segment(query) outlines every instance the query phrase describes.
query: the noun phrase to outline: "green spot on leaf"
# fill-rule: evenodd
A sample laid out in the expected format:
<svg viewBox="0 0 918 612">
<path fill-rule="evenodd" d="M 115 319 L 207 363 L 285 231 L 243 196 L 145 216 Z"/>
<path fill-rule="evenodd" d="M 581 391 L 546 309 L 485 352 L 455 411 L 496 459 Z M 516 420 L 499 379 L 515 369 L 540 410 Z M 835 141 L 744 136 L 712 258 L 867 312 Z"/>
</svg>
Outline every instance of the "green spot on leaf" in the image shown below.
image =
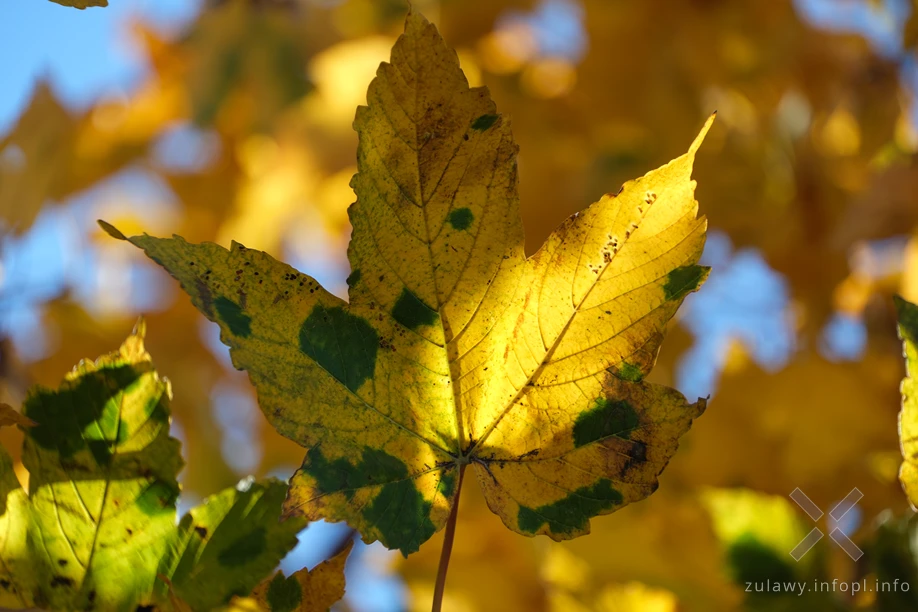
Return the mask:
<svg viewBox="0 0 918 612">
<path fill-rule="evenodd" d="M 627 362 L 623 362 L 616 373 L 617 376 L 621 379 L 632 382 L 640 382 L 643 378 L 643 374 L 641 370 L 638 366 Z"/>
<path fill-rule="evenodd" d="M 218 556 L 218 560 L 221 565 L 232 567 L 241 566 L 247 563 L 253 558 L 257 557 L 264 552 L 267 543 L 266 538 L 266 533 L 264 527 L 257 527 L 257 528 L 233 541 L 229 546 L 221 551 Z"/>
<path fill-rule="evenodd" d="M 360 461 L 356 466 L 344 458 L 328 461 L 317 447 L 313 449 L 307 454 L 307 459 L 303 466 L 303 470 L 316 479 L 318 489 L 324 493 L 342 492 L 349 496 L 357 489 L 404 479 L 410 476 L 404 462 L 380 450 L 366 446 L 362 452 Z"/>
<path fill-rule="evenodd" d="M 614 401 L 603 398 L 597 398 L 594 407 L 578 416 L 573 429 L 574 444 L 577 448 L 586 445 L 610 436 L 615 436 L 626 439 L 630 439 L 630 432 L 638 426 L 639 418 L 631 404 L 623 400 Z"/>
<path fill-rule="evenodd" d="M 474 219 L 474 216 L 471 210 L 466 207 L 453 210 L 448 217 L 448 221 L 454 229 L 462 231 L 469 228 Z"/>
<path fill-rule="evenodd" d="M 279 571 L 271 581 L 268 588 L 266 598 L 272 612 L 292 612 L 297 610 L 302 600 L 302 588 L 296 579 L 292 576 L 285 578 Z"/>
<path fill-rule="evenodd" d="M 415 329 L 422 325 L 432 325 L 436 322 L 438 315 L 411 292 L 406 288 L 404 288 L 392 311 L 392 315 L 395 320 L 404 326 L 410 329 Z"/>
<path fill-rule="evenodd" d="M 585 529 L 591 517 L 622 503 L 623 498 L 620 492 L 612 487 L 611 480 L 603 479 L 592 486 L 579 488 L 568 496 L 556 502 L 533 509 L 520 506 L 518 514 L 518 523 L 521 530 L 528 533 L 535 533 L 546 523 L 553 533 L 569 533 Z"/>
<path fill-rule="evenodd" d="M 360 460 L 356 465 L 344 458 L 328 461 L 317 447 L 309 451 L 302 470 L 316 479 L 318 490 L 323 493 L 343 493 L 349 500 L 357 489 L 373 486 L 382 486 L 373 501 L 362 509 L 364 519 L 379 530 L 381 542 L 390 547 L 396 543 L 405 556 L 416 549 L 437 530 L 429 518 L 431 503 L 423 498 L 411 479 L 407 466 L 400 460 L 378 449 L 364 447 Z"/>
<path fill-rule="evenodd" d="M 499 115 L 495 114 L 486 114 L 478 117 L 472 124 L 472 129 L 479 131 L 483 131 L 492 127 L 499 118 Z"/>
<path fill-rule="evenodd" d="M 355 391 L 369 378 L 374 375 L 379 338 L 376 332 L 365 319 L 351 314 L 340 307 L 327 308 L 317 304 L 300 329 L 300 347 L 303 353 L 311 358 L 350 390 Z"/>
<path fill-rule="evenodd" d="M 247 338 L 251 332 L 251 317 L 243 313 L 241 307 L 232 301 L 222 295 L 216 299 L 214 303 L 217 313 L 221 321 L 225 323 L 233 335 L 243 338 Z"/>
<path fill-rule="evenodd" d="M 456 481 L 455 475 L 452 470 L 448 472 L 444 472 L 441 478 L 438 488 L 440 492 L 444 497 L 449 498 L 453 495 L 455 489 Z"/>
<path fill-rule="evenodd" d="M 426 501 L 411 480 L 403 480 L 385 485 L 370 505 L 364 509 L 363 514 L 368 523 L 375 526 L 381 534 L 380 540 L 387 546 L 391 543 L 399 543 L 398 549 L 406 556 L 410 553 L 418 550 L 421 544 L 431 537 L 436 532 L 436 528 L 430 519 L 431 502 Z"/>
<path fill-rule="evenodd" d="M 349 287 L 354 287 L 359 281 L 361 277 L 361 273 L 360 269 L 356 269 L 351 272 L 351 274 L 347 277 L 346 281 Z"/>
<path fill-rule="evenodd" d="M 707 277 L 710 271 L 709 267 L 693 265 L 676 268 L 667 275 L 667 280 L 663 288 L 666 301 L 679 300 L 689 293 L 697 290 Z"/>
</svg>

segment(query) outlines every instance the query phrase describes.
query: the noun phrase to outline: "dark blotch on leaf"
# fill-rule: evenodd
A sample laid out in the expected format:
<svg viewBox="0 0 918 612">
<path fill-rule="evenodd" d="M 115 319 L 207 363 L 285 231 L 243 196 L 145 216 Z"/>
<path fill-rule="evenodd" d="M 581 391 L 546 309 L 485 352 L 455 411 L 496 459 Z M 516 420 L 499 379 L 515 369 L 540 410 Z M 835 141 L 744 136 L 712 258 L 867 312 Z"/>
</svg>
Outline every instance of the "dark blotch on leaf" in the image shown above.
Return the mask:
<svg viewBox="0 0 918 612">
<path fill-rule="evenodd" d="M 206 527 L 202 526 L 195 526 L 194 529 L 197 535 L 203 539 L 207 537 L 208 533 L 208 531 Z"/>
<path fill-rule="evenodd" d="M 423 497 L 416 487 L 405 464 L 397 458 L 377 449 L 366 447 L 362 450 L 360 462 L 353 464 L 345 458 L 328 461 L 317 447 L 310 450 L 301 470 L 316 479 L 318 490 L 323 493 L 341 493 L 350 499 L 356 490 L 365 487 L 382 485 L 371 503 L 361 509 L 365 521 L 379 530 L 381 543 L 391 548 L 398 548 L 406 555 L 417 550 L 423 542 L 433 535 L 435 528 L 429 517 L 431 503 Z"/>
<path fill-rule="evenodd" d="M 478 117 L 472 124 L 472 129 L 480 131 L 486 130 L 493 126 L 499 118 L 499 115 L 495 114 L 486 114 Z"/>
<path fill-rule="evenodd" d="M 356 269 L 351 272 L 351 274 L 347 277 L 346 281 L 349 287 L 354 287 L 359 281 L 361 277 L 361 273 L 360 269 Z"/>
<path fill-rule="evenodd" d="M 23 414 L 39 424 L 26 430 L 27 439 L 45 449 L 57 452 L 62 459 L 71 459 L 80 451 L 90 446 L 94 460 L 106 467 L 110 462 L 114 443 L 125 440 L 129 432 L 126 428 L 119 427 L 120 394 L 138 381 L 152 367 L 147 364 L 107 366 L 97 371 L 84 374 L 72 385 L 63 387 L 57 391 L 39 388 L 31 393 L 25 402 Z M 83 430 L 101 433 L 101 439 L 87 440 Z M 157 411 L 160 397 L 155 399 L 156 403 L 146 407 L 152 411 Z"/>
<path fill-rule="evenodd" d="M 63 576 L 52 576 L 50 583 L 52 587 L 68 587 L 73 586 L 74 582 L 71 578 Z"/>
<path fill-rule="evenodd" d="M 710 270 L 710 267 L 691 265 L 677 268 L 671 271 L 667 276 L 667 280 L 663 288 L 666 300 L 668 301 L 680 299 L 689 293 L 697 290 L 707 277 Z"/>
<path fill-rule="evenodd" d="M 226 548 L 219 553 L 218 558 L 219 563 L 224 566 L 235 567 L 242 566 L 250 562 L 265 551 L 267 543 L 266 535 L 264 527 L 259 527 L 237 539 Z"/>
<path fill-rule="evenodd" d="M 585 529 L 591 517 L 622 503 L 623 498 L 620 492 L 612 487 L 611 481 L 604 478 L 591 487 L 581 487 L 559 501 L 532 509 L 521 506 L 518 513 L 518 523 L 521 530 L 530 533 L 536 533 L 546 522 L 553 533 L 570 533 Z"/>
<path fill-rule="evenodd" d="M 573 430 L 574 443 L 577 448 L 611 436 L 615 436 L 626 439 L 630 439 L 630 432 L 638 426 L 639 418 L 631 404 L 623 400 L 614 401 L 604 398 L 597 398 L 594 407 L 578 416 L 575 422 Z"/>
<path fill-rule="evenodd" d="M 311 358 L 350 390 L 355 391 L 369 378 L 374 374 L 379 341 L 378 335 L 365 319 L 351 314 L 340 307 L 327 308 L 317 304 L 304 322 L 300 331 L 300 347 L 302 352 Z"/>
<path fill-rule="evenodd" d="M 223 296 L 220 296 L 213 302 L 218 316 L 227 326 L 233 335 L 243 338 L 247 338 L 251 332 L 251 318 L 242 311 L 241 307 L 234 302 Z"/>
<path fill-rule="evenodd" d="M 465 207 L 452 210 L 448 217 L 448 221 L 454 229 L 462 231 L 468 229 L 471 225 L 474 219 L 474 215 L 470 209 Z"/>
<path fill-rule="evenodd" d="M 357 489 L 404 479 L 410 476 L 407 468 L 401 460 L 380 450 L 365 446 L 362 452 L 360 461 L 356 466 L 344 458 L 328 461 L 317 447 L 309 451 L 302 469 L 315 478 L 320 491 L 324 493 L 342 492 L 349 496 Z"/>
<path fill-rule="evenodd" d="M 285 578 L 279 571 L 269 584 L 266 597 L 268 603 L 272 612 L 292 612 L 298 609 L 302 600 L 302 588 L 296 579 L 292 576 Z"/>
<path fill-rule="evenodd" d="M 443 473 L 438 488 L 442 495 L 447 498 L 451 497 L 455 489 L 456 481 L 455 475 L 451 470 Z"/>
<path fill-rule="evenodd" d="M 395 320 L 404 326 L 410 329 L 415 329 L 422 325 L 433 325 L 437 320 L 438 314 L 425 304 L 412 292 L 405 287 L 392 310 L 392 315 Z"/>
</svg>

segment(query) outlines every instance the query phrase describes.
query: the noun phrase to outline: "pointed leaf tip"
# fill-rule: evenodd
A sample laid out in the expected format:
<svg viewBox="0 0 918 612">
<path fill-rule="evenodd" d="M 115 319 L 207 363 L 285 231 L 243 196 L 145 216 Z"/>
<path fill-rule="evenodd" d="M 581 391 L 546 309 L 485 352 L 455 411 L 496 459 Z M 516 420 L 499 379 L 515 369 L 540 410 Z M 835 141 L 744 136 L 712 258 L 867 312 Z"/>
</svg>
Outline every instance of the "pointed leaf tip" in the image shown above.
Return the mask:
<svg viewBox="0 0 918 612">
<path fill-rule="evenodd" d="M 127 240 L 127 237 L 119 230 L 109 223 L 100 219 L 96 221 L 102 229 L 109 235 L 114 238 L 121 240 Z"/>
<path fill-rule="evenodd" d="M 21 427 L 34 427 L 38 425 L 35 421 L 27 417 L 20 412 L 16 410 L 10 405 L 0 402 L 0 427 L 11 425 L 17 425 Z"/>
<path fill-rule="evenodd" d="M 146 330 L 146 323 L 145 318 L 141 315 L 136 322 L 132 331 L 132 336 L 138 336 L 141 340 L 145 338 Z"/>
<path fill-rule="evenodd" d="M 693 142 L 689 149 L 689 155 L 694 155 L 700 147 L 713 123 L 717 115 L 716 109 L 707 119 L 701 130 Z"/>
</svg>

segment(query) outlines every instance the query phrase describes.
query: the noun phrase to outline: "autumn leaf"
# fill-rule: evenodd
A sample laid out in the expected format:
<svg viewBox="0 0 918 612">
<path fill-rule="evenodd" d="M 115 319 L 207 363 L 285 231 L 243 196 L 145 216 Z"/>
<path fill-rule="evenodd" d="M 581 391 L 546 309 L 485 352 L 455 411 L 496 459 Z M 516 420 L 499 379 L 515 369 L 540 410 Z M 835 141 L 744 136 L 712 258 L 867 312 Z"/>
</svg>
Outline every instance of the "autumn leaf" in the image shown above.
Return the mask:
<svg viewBox="0 0 918 612">
<path fill-rule="evenodd" d="M 235 489 L 224 490 L 184 516 L 169 543 L 169 550 L 161 562 L 159 572 L 169 577 L 173 594 L 195 610 L 215 609 L 236 594 L 249 592 L 262 577 L 270 573 L 284 555 L 297 544 L 296 534 L 305 526 L 304 521 L 286 521 L 279 524 L 280 511 L 286 492 L 286 484 L 272 478 L 264 483 L 244 481 Z"/>
<path fill-rule="evenodd" d="M 131 609 L 142 603 L 153 588 L 157 561 L 165 552 L 164 539 L 174 528 L 175 501 L 179 492 L 176 476 L 182 465 L 178 441 L 169 436 L 169 384 L 157 375 L 143 346 L 143 325 L 125 341 L 120 350 L 93 362 L 85 361 L 69 374 L 58 390 L 34 389 L 25 402 L 24 414 L 40 424 L 26 431 L 22 462 L 29 472 L 28 557 L 35 605 L 53 609 L 100 607 L 107 609 Z M 28 574 L 15 570 L 10 581 L 14 585 Z"/>
<path fill-rule="evenodd" d="M 293 476 L 286 514 L 347 521 L 365 537 L 408 554 L 443 526 L 456 499 L 461 470 L 471 464 L 491 510 L 516 532 L 566 540 L 589 532 L 589 519 L 651 495 L 681 436 L 704 410 L 705 400 L 691 404 L 676 390 L 643 381 L 651 369 L 667 323 L 685 297 L 704 281 L 709 269 L 697 266 L 707 228 L 693 197 L 692 161 L 713 116 L 686 154 L 636 180 L 568 219 L 533 257 L 526 258 L 518 203 L 516 153 L 508 120 L 498 114 L 485 88 L 470 89 L 452 50 L 422 15 L 410 14 L 403 34 L 368 89 L 368 106 L 357 108 L 358 171 L 352 182 L 358 201 L 348 209 L 351 222 L 349 302 L 334 297 L 313 279 L 259 251 L 234 243 L 231 248 L 144 235 L 127 238 L 179 280 L 199 310 L 219 325 L 236 367 L 247 370 L 258 392 L 260 407 L 277 430 L 308 449 L 302 468 Z M 112 236 L 124 238 L 120 231 L 102 222 Z"/>
<path fill-rule="evenodd" d="M 176 526 L 177 475 L 182 465 L 179 441 L 169 436 L 171 388 L 156 372 L 143 344 L 143 321 L 118 351 L 94 361 L 84 361 L 68 375 L 58 390 L 34 387 L 25 402 L 24 415 L 38 423 L 24 431 L 23 464 L 29 471 L 29 493 L 19 486 L 9 455 L 0 446 L 0 606 L 18 608 L 131 610 L 153 604 L 175 606 L 173 599 L 190 604 L 191 609 L 210 609 L 229 601 L 233 595 L 250 591 L 296 543 L 296 534 L 303 521 L 278 522 L 287 486 L 276 480 L 225 490 L 191 512 Z"/>
<path fill-rule="evenodd" d="M 0 141 L 0 149 L 6 157 L 6 163 L 0 165 L 0 231 L 24 232 L 32 225 L 47 197 L 54 189 L 62 169 L 67 163 L 67 156 L 75 136 L 76 122 L 57 99 L 48 84 L 38 83 L 26 109 L 13 127 Z"/>
<path fill-rule="evenodd" d="M 108 0 L 51 0 L 51 1 L 61 5 L 81 9 L 85 9 L 91 7 L 108 7 Z"/>
<path fill-rule="evenodd" d="M 0 403 L 0 427 L 12 425 L 19 425 L 23 427 L 31 427 L 36 425 L 36 423 L 23 415 L 8 404 Z"/>
<path fill-rule="evenodd" d="M 327 610 L 344 596 L 345 583 L 344 568 L 348 555 L 353 545 L 352 540 L 339 552 L 331 558 L 323 562 L 311 570 L 303 569 L 285 577 L 282 572 L 278 572 L 272 577 L 265 580 L 252 591 L 251 597 L 265 610 L 273 612 L 291 612 L 295 611 L 316 612 Z"/>
<path fill-rule="evenodd" d="M 895 295 L 894 299 L 898 314 L 899 323 L 898 327 L 899 335 L 903 342 L 907 373 L 901 384 L 902 408 L 899 414 L 899 430 L 902 454 L 904 459 L 899 475 L 900 480 L 912 506 L 918 506 L 918 380 L 915 375 L 918 370 L 918 306 Z"/>
</svg>

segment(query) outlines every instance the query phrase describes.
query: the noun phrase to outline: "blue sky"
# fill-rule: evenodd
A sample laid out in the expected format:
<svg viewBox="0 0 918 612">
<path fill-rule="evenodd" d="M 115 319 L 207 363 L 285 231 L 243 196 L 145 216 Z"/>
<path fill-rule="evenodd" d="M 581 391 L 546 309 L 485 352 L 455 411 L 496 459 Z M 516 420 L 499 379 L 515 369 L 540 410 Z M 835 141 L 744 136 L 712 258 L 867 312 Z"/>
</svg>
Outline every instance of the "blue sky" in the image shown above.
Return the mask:
<svg viewBox="0 0 918 612">
<path fill-rule="evenodd" d="M 3 8 L 3 17 L 0 21 L 0 57 L 6 58 L 0 73 L 0 133 L 19 115 L 37 78 L 48 78 L 57 94 L 72 108 L 84 108 L 99 95 L 130 88 L 143 75 L 145 67 L 143 59 L 130 44 L 127 25 L 140 18 L 162 32 L 174 31 L 190 20 L 198 12 L 200 0 L 112 0 L 109 7 L 79 11 L 47 1 L 37 0 L 5 0 Z"/>
</svg>

